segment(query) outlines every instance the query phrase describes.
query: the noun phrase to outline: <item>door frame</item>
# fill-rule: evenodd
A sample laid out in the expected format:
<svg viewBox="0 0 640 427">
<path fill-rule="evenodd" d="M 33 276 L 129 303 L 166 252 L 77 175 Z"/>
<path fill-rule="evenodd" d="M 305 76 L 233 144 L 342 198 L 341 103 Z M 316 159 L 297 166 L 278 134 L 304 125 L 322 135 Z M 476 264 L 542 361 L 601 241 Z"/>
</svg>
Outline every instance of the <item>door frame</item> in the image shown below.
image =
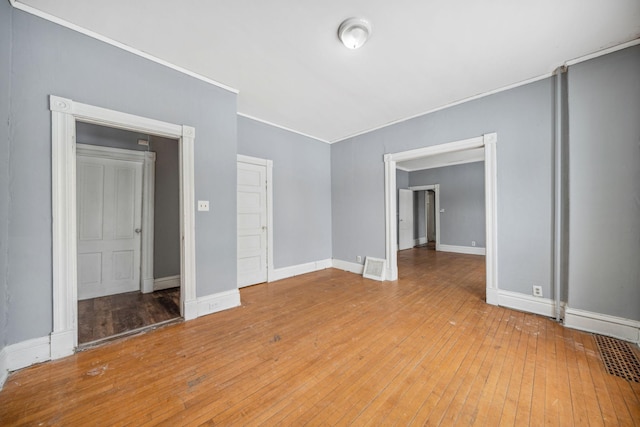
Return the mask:
<svg viewBox="0 0 640 427">
<path fill-rule="evenodd" d="M 411 242 L 411 246 L 406 248 L 400 249 L 401 245 L 402 235 L 400 235 L 401 221 L 402 221 L 401 216 L 402 204 L 398 203 L 397 219 L 398 239 L 398 243 L 397 245 L 398 251 L 403 250 L 410 249 L 415 247 L 415 240 L 414 236 L 415 228 L 415 217 L 414 212 L 415 206 L 413 202 L 415 193 L 409 188 L 399 188 L 397 194 L 398 199 L 402 191 L 406 191 L 410 192 L 411 196 L 411 211 L 410 215 L 412 219 L 411 230 L 411 236 L 410 240 Z"/>
<path fill-rule="evenodd" d="M 272 160 L 237 154 L 237 163 L 244 163 L 262 166 L 266 168 L 266 195 L 267 235 L 267 282 L 274 281 L 273 243 L 273 187 L 272 183 L 273 177 L 273 162 Z"/>
<path fill-rule="evenodd" d="M 428 207 L 428 200 L 426 194 L 426 190 L 433 190 L 435 194 L 434 200 L 435 208 L 435 222 L 436 244 L 436 251 L 440 251 L 440 193 L 439 184 L 434 184 L 432 185 L 410 186 L 409 189 L 413 191 L 425 191 L 425 236 L 428 243 L 428 215 L 427 211 Z"/>
<path fill-rule="evenodd" d="M 497 133 L 490 133 L 478 137 L 447 143 L 429 146 L 412 150 L 384 155 L 385 179 L 385 214 L 386 248 L 385 252 L 387 269 L 385 278 L 392 281 L 398 278 L 396 236 L 397 231 L 395 226 L 396 204 L 396 162 L 411 160 L 452 152 L 484 148 L 485 178 L 485 210 L 486 232 L 486 302 L 493 305 L 498 305 L 498 290 L 497 223 L 497 160 L 496 155 Z"/>
<path fill-rule="evenodd" d="M 154 275 L 153 271 L 154 249 L 154 226 L 155 172 L 156 152 L 140 151 L 103 146 L 76 143 L 76 156 L 92 157 L 105 159 L 131 161 L 141 163 L 143 167 L 142 176 L 142 196 L 141 229 L 142 229 L 140 255 L 140 281 L 139 288 L 142 293 L 150 293 L 154 291 Z"/>
<path fill-rule="evenodd" d="M 50 337 L 51 359 L 57 359 L 74 353 L 78 343 L 77 298 L 76 162 L 76 121 L 177 139 L 179 146 L 181 261 L 180 306 L 183 319 L 189 320 L 197 317 L 195 254 L 194 149 L 195 127 L 174 124 L 76 102 L 70 99 L 50 95 L 49 104 L 52 122 L 52 247 L 53 281 L 53 330 Z"/>
</svg>

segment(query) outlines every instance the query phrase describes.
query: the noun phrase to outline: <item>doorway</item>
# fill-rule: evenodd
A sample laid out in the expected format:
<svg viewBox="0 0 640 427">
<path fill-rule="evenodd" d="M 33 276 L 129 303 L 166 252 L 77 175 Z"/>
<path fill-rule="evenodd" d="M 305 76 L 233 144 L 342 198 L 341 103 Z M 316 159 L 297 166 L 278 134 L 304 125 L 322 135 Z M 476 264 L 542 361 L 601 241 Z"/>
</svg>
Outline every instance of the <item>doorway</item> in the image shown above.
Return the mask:
<svg viewBox="0 0 640 427">
<path fill-rule="evenodd" d="M 179 177 L 178 140 L 165 138 L 102 126 L 78 122 L 76 126 L 77 215 L 78 285 L 78 343 L 84 345 L 138 331 L 142 329 L 179 319 L 180 282 Z"/>
<path fill-rule="evenodd" d="M 497 134 L 493 133 L 478 137 L 449 143 L 436 145 L 397 153 L 385 154 L 384 158 L 385 168 L 385 212 L 387 280 L 397 280 L 398 276 L 397 257 L 397 231 L 395 218 L 396 210 L 396 166 L 401 161 L 405 167 L 437 158 L 439 162 L 444 162 L 448 164 L 457 164 L 460 158 L 473 157 L 481 152 L 484 162 L 486 255 L 486 303 L 498 305 L 497 256 L 497 171 L 496 152 Z"/>
<path fill-rule="evenodd" d="M 237 159 L 237 284 L 239 288 L 269 281 L 273 270 L 273 259 L 272 244 L 273 240 L 272 209 L 273 204 L 272 191 L 272 175 L 273 165 L 272 161 L 238 154 Z"/>
<path fill-rule="evenodd" d="M 76 123 L 80 122 L 137 132 L 174 139 L 178 142 L 179 159 L 180 265 L 180 313 L 186 321 L 198 316 L 195 281 L 194 172 L 194 156 L 195 128 L 169 123 L 76 102 L 72 100 L 50 95 L 50 107 L 52 118 L 52 197 L 53 319 L 53 330 L 50 338 L 51 358 L 56 359 L 73 354 L 78 344 L 78 324 L 77 289 L 78 267 L 77 263 L 76 182 Z"/>
</svg>

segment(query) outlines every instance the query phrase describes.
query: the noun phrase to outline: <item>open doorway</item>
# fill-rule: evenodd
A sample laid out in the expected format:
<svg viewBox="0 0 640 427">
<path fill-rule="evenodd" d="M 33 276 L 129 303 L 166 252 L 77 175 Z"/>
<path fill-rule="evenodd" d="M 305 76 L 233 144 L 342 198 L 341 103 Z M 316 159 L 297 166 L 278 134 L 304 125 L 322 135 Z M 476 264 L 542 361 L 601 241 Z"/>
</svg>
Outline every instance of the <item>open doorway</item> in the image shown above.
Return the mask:
<svg viewBox="0 0 640 427">
<path fill-rule="evenodd" d="M 179 168 L 178 140 L 87 123 L 77 122 L 76 127 L 76 182 L 78 274 L 78 345 L 90 345 L 103 340 L 117 337 L 180 318 L 180 247 Z"/>
<path fill-rule="evenodd" d="M 387 280 L 397 280 L 398 276 L 397 249 L 397 230 L 396 217 L 397 195 L 396 168 L 399 163 L 403 169 L 413 168 L 420 169 L 426 168 L 418 165 L 435 161 L 443 165 L 468 162 L 468 157 L 479 157 L 484 160 L 485 208 L 486 272 L 486 299 L 487 303 L 498 305 L 497 260 L 497 221 L 496 216 L 497 198 L 497 174 L 496 151 L 497 134 L 493 133 L 474 138 L 396 153 L 385 154 L 384 158 L 385 168 L 385 199 Z"/>
<path fill-rule="evenodd" d="M 53 360 L 73 354 L 78 346 L 78 305 L 77 290 L 78 268 L 77 262 L 76 179 L 76 123 L 81 122 L 133 131 L 177 140 L 179 153 L 180 265 L 180 311 L 183 318 L 189 320 L 198 317 L 198 303 L 196 295 L 195 266 L 196 251 L 195 246 L 194 148 L 196 129 L 189 126 L 171 123 L 77 102 L 50 94 L 50 104 L 52 127 L 52 237 L 53 283 L 52 296 L 53 330 L 50 336 L 50 355 Z"/>
</svg>

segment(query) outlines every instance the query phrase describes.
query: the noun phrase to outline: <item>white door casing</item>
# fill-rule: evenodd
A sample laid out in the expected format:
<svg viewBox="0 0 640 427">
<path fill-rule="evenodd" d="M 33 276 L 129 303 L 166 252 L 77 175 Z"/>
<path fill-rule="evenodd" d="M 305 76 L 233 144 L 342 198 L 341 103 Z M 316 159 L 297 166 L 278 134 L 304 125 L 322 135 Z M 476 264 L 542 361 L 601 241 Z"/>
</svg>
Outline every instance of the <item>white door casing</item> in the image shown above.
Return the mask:
<svg viewBox="0 0 640 427">
<path fill-rule="evenodd" d="M 97 157 L 87 157 L 77 154 L 77 206 L 78 268 L 78 300 L 81 300 L 140 290 L 140 266 L 142 219 L 142 188 L 143 162 L 109 159 Z"/>
<path fill-rule="evenodd" d="M 237 272 L 238 287 L 243 287 L 267 281 L 267 219 L 266 194 L 266 166 L 258 165 L 237 162 Z"/>
<path fill-rule="evenodd" d="M 398 247 L 400 251 L 414 247 L 414 222 L 413 199 L 413 191 L 406 189 L 399 189 L 398 221 L 399 239 Z"/>
<path fill-rule="evenodd" d="M 196 296 L 195 248 L 194 146 L 195 128 L 183 125 L 178 125 L 98 107 L 51 95 L 50 106 L 52 117 L 52 238 L 53 278 L 53 329 L 50 340 L 51 358 L 56 359 L 72 354 L 77 346 L 77 246 L 76 201 L 76 152 L 75 129 L 77 121 L 122 129 L 171 138 L 178 140 L 180 159 L 180 212 L 181 248 L 181 314 L 187 320 L 198 317 L 198 306 Z"/>
<path fill-rule="evenodd" d="M 484 147 L 485 181 L 485 210 L 486 232 L 486 302 L 493 305 L 498 305 L 497 246 L 497 160 L 496 153 L 497 133 L 490 133 L 482 136 L 449 143 L 430 146 L 402 152 L 385 154 L 384 158 L 385 192 L 385 237 L 387 274 L 386 275 L 387 280 L 398 280 L 396 235 L 397 229 L 395 222 L 396 212 L 396 163 L 450 152 L 470 150 Z"/>
</svg>

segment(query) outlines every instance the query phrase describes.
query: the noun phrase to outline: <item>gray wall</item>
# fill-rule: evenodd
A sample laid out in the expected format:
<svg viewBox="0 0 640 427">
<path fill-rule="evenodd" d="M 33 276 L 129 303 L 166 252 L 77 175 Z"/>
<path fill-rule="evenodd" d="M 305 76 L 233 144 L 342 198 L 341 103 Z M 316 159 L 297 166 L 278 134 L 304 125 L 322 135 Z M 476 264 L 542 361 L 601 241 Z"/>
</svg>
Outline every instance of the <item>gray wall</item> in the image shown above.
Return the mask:
<svg viewBox="0 0 640 427">
<path fill-rule="evenodd" d="M 274 267 L 279 268 L 331 258 L 331 186 L 330 163 L 330 145 L 316 140 L 244 117 L 238 115 L 238 154 L 273 160 Z"/>
<path fill-rule="evenodd" d="M 634 47 L 571 67 L 568 74 L 570 151 L 569 184 L 570 223 L 569 258 L 569 307 L 576 308 L 640 321 L 640 47 Z"/>
<path fill-rule="evenodd" d="M 384 179 L 383 154 L 397 152 L 479 136 L 486 133 L 497 132 L 498 204 L 498 276 L 499 288 L 531 295 L 531 285 L 541 285 L 545 296 L 550 296 L 552 254 L 551 250 L 552 234 L 552 115 L 553 87 L 550 78 L 465 103 L 336 143 L 331 145 L 332 175 L 333 258 L 354 262 L 357 255 L 381 257 L 385 256 Z"/>
<path fill-rule="evenodd" d="M 414 186 L 440 184 L 440 208 L 446 211 L 440 214 L 440 243 L 445 245 L 466 246 L 472 246 L 471 242 L 476 241 L 476 247 L 485 247 L 484 162 L 471 163 L 411 172 L 409 176 L 409 185 Z M 424 218 L 424 193 L 418 204 L 420 218 Z M 424 221 L 416 221 L 422 225 L 419 230 L 423 233 L 419 236 L 425 236 Z"/>
<path fill-rule="evenodd" d="M 197 296 L 203 296 L 236 288 L 236 95 L 31 15 L 13 9 L 9 12 L 13 20 L 11 33 L 2 30 L 3 43 L 12 38 L 11 64 L 11 128 L 9 174 L 9 221 L 7 269 L 8 292 L 11 303 L 8 308 L 7 344 L 48 335 L 52 329 L 51 189 L 51 122 L 47 96 L 52 94 L 103 107 L 174 123 L 196 127 L 195 156 L 195 198 L 212 202 L 211 212 L 196 212 L 196 242 Z"/>
<path fill-rule="evenodd" d="M 9 170 L 10 166 L 9 121 L 11 61 L 11 47 L 10 43 L 11 35 L 11 7 L 7 1 L 1 1 L 0 6 L 0 352 L 7 345 L 8 308 L 9 300 L 7 273 L 9 212 Z"/>
<path fill-rule="evenodd" d="M 155 172 L 154 217 L 154 278 L 161 278 L 180 274 L 180 221 L 179 198 L 179 164 L 178 141 L 156 136 L 150 136 L 124 130 L 82 123 L 76 123 L 76 140 L 80 143 L 128 149 L 138 151 L 152 151 L 156 153 Z M 149 147 L 137 144 L 138 139 L 149 139 Z"/>
</svg>

